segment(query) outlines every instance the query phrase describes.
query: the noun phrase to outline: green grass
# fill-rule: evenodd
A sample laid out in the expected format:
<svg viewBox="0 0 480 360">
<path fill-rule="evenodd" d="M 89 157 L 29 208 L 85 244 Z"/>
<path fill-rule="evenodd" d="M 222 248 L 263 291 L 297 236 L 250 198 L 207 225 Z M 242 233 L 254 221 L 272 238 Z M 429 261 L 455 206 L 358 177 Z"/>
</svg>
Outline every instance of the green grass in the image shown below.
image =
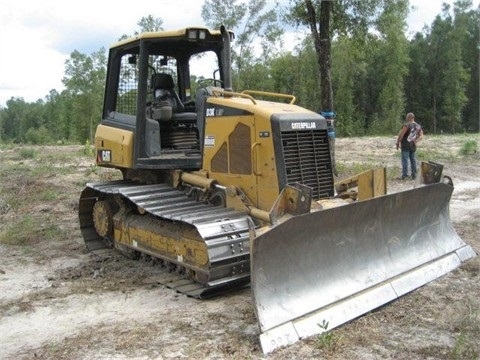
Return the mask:
<svg viewBox="0 0 480 360">
<path fill-rule="evenodd" d="M 317 324 L 320 328 L 322 331 L 315 339 L 315 343 L 317 347 L 317 348 L 322 349 L 329 351 L 330 351 L 334 350 L 337 345 L 339 339 L 337 337 L 332 331 L 328 331 L 329 322 L 324 319 L 321 324 Z"/>
<path fill-rule="evenodd" d="M 54 242 L 68 236 L 67 232 L 71 230 L 61 228 L 58 219 L 62 211 L 76 211 L 73 204 L 77 204 L 80 193 L 85 184 L 93 179 L 110 180 L 121 178 L 121 171 L 102 168 L 95 165 L 95 160 L 87 150 L 92 147 L 86 145 L 85 147 L 41 146 L 26 147 L 22 146 L 4 146 L 0 155 L 0 243 L 21 246 L 29 248 L 43 242 Z M 64 179 L 61 183 L 60 178 Z"/>
<path fill-rule="evenodd" d="M 472 300 L 466 299 L 464 306 L 457 314 L 458 318 L 454 322 L 455 329 L 458 335 L 456 336 L 455 343 L 449 354 L 449 359 L 476 360 L 480 358 L 480 348 L 478 340 L 480 339 L 480 308 Z"/>
<path fill-rule="evenodd" d="M 10 223 L 0 234 L 0 243 L 4 244 L 21 246 L 25 246 L 27 245 L 32 246 L 47 240 L 52 242 L 62 236 L 62 232 L 56 223 L 54 223 L 55 219 L 50 220 L 43 214 L 28 214 Z"/>
<path fill-rule="evenodd" d="M 370 170 L 380 167 L 385 166 L 381 164 L 376 164 L 372 162 L 360 163 L 351 163 L 337 162 L 336 167 L 341 179 L 344 179 L 361 173 Z M 399 165 L 391 166 L 386 167 L 386 172 L 387 180 L 397 179 L 401 171 L 400 160 L 399 161 Z M 340 180 L 340 179 L 335 179 L 335 181 Z"/>
<path fill-rule="evenodd" d="M 32 148 L 23 148 L 23 146 L 20 150 L 19 154 L 22 159 L 30 159 L 35 158 L 36 154 L 36 151 Z"/>
<path fill-rule="evenodd" d="M 43 189 L 38 195 L 38 200 L 44 202 L 48 201 L 52 201 L 58 199 L 62 197 L 60 192 L 56 189 L 50 188 L 46 188 L 48 189 Z"/>
<path fill-rule="evenodd" d="M 28 215 L 17 221 L 10 224 L 0 235 L 0 243 L 4 244 L 15 245 L 30 245 L 34 244 L 37 240 L 34 235 L 35 235 L 35 231 L 36 221 L 33 216 Z"/>
<path fill-rule="evenodd" d="M 347 178 L 378 167 L 383 166 L 380 164 L 376 164 L 372 162 L 355 162 L 351 163 L 337 162 L 336 164 L 336 168 L 339 174 L 342 179 Z"/>
<path fill-rule="evenodd" d="M 473 337 L 468 333 L 462 331 L 456 339 L 455 344 L 453 348 L 450 352 L 449 357 L 450 359 L 461 360 L 479 360 L 480 353 L 475 349 L 475 344 L 478 339 L 479 338 Z"/>
<path fill-rule="evenodd" d="M 460 149 L 460 154 L 464 156 L 473 155 L 477 153 L 478 151 L 478 145 L 476 140 L 470 139 L 471 140 L 466 140 L 462 145 Z"/>
<path fill-rule="evenodd" d="M 5 244 L 23 246 L 33 246 L 45 241 L 54 241 L 68 235 L 58 226 L 59 209 L 72 198 L 79 196 L 80 190 L 76 194 L 75 179 L 73 184 L 63 184 L 57 181 L 59 175 L 78 175 L 78 164 L 83 160 L 77 151 L 60 147 L 29 147 L 17 146 L 9 147 L 1 154 L 0 163 L 0 243 Z"/>
<path fill-rule="evenodd" d="M 439 149 L 435 148 L 435 149 L 430 148 L 426 149 L 426 148 L 419 147 L 416 152 L 416 156 L 418 161 L 434 161 L 434 159 L 442 159 L 442 161 L 453 161 L 458 158 L 458 155 L 450 149 L 449 148 Z"/>
</svg>

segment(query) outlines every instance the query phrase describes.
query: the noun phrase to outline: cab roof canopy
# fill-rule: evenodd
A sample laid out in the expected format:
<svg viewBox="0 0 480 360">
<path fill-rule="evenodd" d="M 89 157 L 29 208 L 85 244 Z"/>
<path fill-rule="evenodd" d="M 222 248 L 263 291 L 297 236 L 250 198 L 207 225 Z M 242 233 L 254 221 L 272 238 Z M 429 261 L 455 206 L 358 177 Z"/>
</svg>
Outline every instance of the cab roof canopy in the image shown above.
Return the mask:
<svg viewBox="0 0 480 360">
<path fill-rule="evenodd" d="M 187 53 L 191 55 L 211 50 L 220 52 L 223 46 L 222 35 L 219 30 L 213 30 L 203 27 L 191 27 L 177 30 L 150 32 L 145 32 L 114 43 L 110 48 L 112 50 L 117 50 L 137 47 L 141 41 L 149 42 L 149 54 L 159 54 L 176 57 L 180 54 L 184 55 Z M 231 40 L 233 38 L 233 32 L 229 32 Z"/>
</svg>

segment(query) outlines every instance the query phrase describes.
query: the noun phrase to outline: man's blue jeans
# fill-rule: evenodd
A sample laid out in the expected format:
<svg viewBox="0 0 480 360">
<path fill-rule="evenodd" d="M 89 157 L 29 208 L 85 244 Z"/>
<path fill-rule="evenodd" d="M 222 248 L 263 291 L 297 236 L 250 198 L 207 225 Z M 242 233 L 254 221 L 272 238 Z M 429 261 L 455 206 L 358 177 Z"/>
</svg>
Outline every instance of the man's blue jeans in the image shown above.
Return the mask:
<svg viewBox="0 0 480 360">
<path fill-rule="evenodd" d="M 411 175 L 412 179 L 416 179 L 417 169 L 415 151 L 402 150 L 401 152 L 402 156 L 401 155 L 402 169 L 402 178 L 404 178 L 408 177 L 408 169 L 410 163 L 411 169 Z"/>
</svg>

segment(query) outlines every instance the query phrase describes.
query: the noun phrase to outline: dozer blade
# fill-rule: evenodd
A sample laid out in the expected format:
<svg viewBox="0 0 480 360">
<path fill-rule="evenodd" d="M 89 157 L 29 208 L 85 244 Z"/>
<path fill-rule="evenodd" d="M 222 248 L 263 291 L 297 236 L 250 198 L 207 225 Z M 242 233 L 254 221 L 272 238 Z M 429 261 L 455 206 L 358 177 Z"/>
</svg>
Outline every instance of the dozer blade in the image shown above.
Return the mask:
<svg viewBox="0 0 480 360">
<path fill-rule="evenodd" d="M 261 331 L 260 341 L 265 354 L 281 346 L 293 343 L 300 339 L 329 330 L 397 298 L 453 270 L 466 260 L 475 256 L 475 252 L 461 240 L 452 226 L 449 215 L 449 203 L 453 188 L 443 182 L 360 202 L 292 217 L 255 238 L 251 250 L 251 268 L 252 294 Z"/>
</svg>

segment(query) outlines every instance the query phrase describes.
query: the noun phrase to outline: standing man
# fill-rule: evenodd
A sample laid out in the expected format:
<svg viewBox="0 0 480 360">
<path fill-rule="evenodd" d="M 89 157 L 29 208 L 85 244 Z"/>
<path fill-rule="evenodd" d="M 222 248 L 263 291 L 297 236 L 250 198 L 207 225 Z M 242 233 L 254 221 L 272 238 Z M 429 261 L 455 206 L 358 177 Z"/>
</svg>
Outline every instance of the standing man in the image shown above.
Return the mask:
<svg viewBox="0 0 480 360">
<path fill-rule="evenodd" d="M 398 135 L 396 146 L 397 151 L 401 147 L 402 176 L 402 180 L 408 179 L 408 166 L 410 161 L 411 173 L 411 178 L 415 179 L 417 175 L 416 154 L 416 145 L 423 137 L 423 132 L 421 126 L 415 122 L 415 118 L 413 113 L 408 113 L 404 124 Z"/>
</svg>

